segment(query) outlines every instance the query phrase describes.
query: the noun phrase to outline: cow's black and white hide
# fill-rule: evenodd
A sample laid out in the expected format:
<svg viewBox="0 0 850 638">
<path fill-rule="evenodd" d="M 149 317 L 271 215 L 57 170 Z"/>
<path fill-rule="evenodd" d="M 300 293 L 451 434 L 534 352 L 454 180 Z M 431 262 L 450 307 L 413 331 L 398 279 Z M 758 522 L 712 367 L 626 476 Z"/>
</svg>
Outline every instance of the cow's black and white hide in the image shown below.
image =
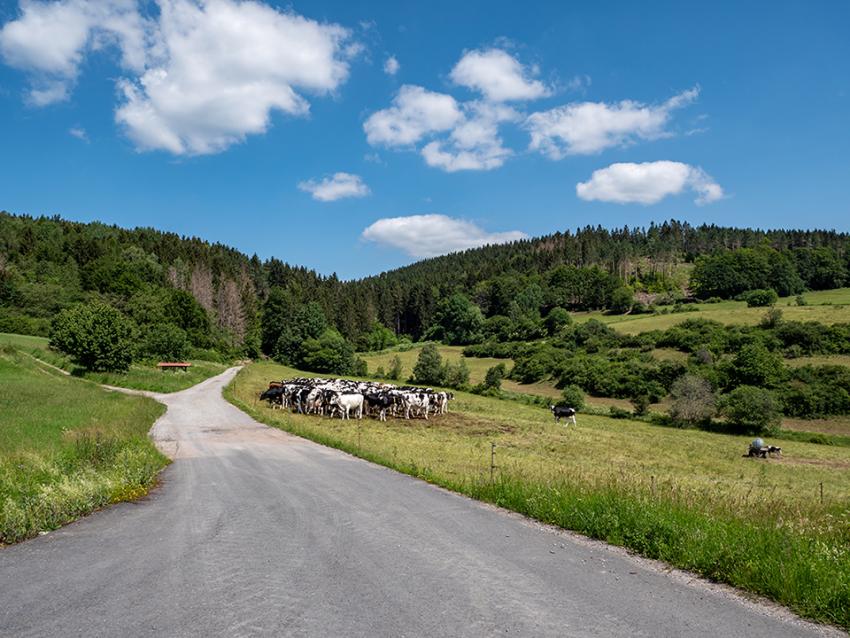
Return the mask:
<svg viewBox="0 0 850 638">
<path fill-rule="evenodd" d="M 573 425 L 576 425 L 576 410 L 571 407 L 550 405 L 550 409 L 554 416 L 556 423 L 559 423 L 562 417 L 572 421 Z"/>
</svg>

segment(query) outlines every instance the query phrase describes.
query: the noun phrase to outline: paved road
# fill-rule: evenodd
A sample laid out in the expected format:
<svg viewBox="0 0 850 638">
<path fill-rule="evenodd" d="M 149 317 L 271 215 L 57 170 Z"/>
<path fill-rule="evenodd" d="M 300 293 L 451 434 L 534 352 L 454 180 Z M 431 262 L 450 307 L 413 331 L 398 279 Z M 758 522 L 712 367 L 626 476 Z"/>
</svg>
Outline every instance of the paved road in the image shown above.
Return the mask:
<svg viewBox="0 0 850 638">
<path fill-rule="evenodd" d="M 163 485 L 142 502 L 114 506 L 60 530 L 0 551 L 0 636 L 559 636 L 803 636 L 830 633 L 776 610 L 751 603 L 592 542 L 560 533 L 257 423 L 221 399 L 220 390 L 236 373 L 234 369 L 184 392 L 158 396 L 169 408 L 154 428 L 154 438 L 176 461 L 162 474 Z"/>
</svg>

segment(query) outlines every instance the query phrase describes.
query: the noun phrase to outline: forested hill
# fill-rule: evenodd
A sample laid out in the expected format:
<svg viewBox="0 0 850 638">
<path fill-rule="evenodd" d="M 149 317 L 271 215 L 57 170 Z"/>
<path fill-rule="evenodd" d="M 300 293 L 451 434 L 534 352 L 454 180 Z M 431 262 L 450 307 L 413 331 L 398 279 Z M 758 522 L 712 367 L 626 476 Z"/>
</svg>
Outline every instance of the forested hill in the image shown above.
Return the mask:
<svg viewBox="0 0 850 638">
<path fill-rule="evenodd" d="M 617 312 L 637 312 L 647 304 L 671 302 L 684 296 L 731 297 L 750 290 L 771 288 L 780 294 L 838 287 L 850 281 L 850 236 L 832 231 L 764 231 L 670 222 L 641 229 L 593 227 L 442 256 L 350 283 L 275 259 L 264 261 L 223 245 L 146 228 L 129 230 L 97 223 L 85 224 L 54 218 L 17 216 L 4 212 L 0 214 L 0 331 L 46 334 L 55 313 L 76 302 L 103 301 L 119 309 L 139 330 L 140 339 L 158 333 L 157 326 L 168 325 L 183 332 L 195 348 L 272 354 L 333 328 L 361 348 L 381 345 L 380 323 L 393 333 L 458 341 L 510 333 L 511 338 L 533 337 L 552 308 L 576 309 L 605 308 Z M 476 335 L 444 334 L 447 315 L 471 315 Z"/>
</svg>

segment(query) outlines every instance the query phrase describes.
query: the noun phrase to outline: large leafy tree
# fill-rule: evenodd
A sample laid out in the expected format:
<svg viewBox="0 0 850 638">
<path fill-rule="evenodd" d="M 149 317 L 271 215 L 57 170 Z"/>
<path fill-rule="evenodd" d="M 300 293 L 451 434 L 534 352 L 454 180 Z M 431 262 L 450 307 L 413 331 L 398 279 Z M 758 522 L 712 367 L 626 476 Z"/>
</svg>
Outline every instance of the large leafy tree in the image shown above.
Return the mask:
<svg viewBox="0 0 850 638">
<path fill-rule="evenodd" d="M 317 338 L 308 338 L 303 344 L 301 355 L 302 366 L 309 371 L 323 372 L 343 375 L 352 373 L 355 363 L 353 346 L 335 329 L 327 329 Z"/>
<path fill-rule="evenodd" d="M 429 336 L 453 345 L 465 345 L 481 341 L 484 324 L 484 320 L 480 309 L 463 294 L 457 293 L 445 299 L 438 305 L 435 320 L 435 326 Z"/>
<path fill-rule="evenodd" d="M 69 355 L 85 369 L 95 371 L 127 371 L 133 359 L 133 326 L 116 308 L 104 303 L 76 304 L 60 312 L 52 324 L 50 346 Z"/>
</svg>

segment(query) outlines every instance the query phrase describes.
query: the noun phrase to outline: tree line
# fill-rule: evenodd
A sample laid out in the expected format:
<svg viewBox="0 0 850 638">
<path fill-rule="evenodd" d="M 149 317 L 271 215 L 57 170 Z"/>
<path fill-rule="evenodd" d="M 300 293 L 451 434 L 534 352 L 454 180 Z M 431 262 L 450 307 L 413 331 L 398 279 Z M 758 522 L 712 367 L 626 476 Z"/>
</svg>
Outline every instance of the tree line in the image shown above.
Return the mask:
<svg viewBox="0 0 850 638">
<path fill-rule="evenodd" d="M 663 304 L 695 296 L 703 299 L 738 297 L 758 288 L 784 295 L 845 285 L 850 279 L 850 235 L 833 231 L 739 229 L 707 225 L 695 226 L 673 220 L 643 228 L 606 229 L 598 226 L 445 255 L 355 281 L 345 281 L 273 258 L 264 261 L 223 245 L 147 228 L 125 229 L 100 223 L 76 223 L 56 217 L 18 216 L 3 212 L 0 216 L 0 331 L 47 335 L 57 313 L 76 304 L 102 303 L 116 309 L 127 320 L 139 356 L 160 357 L 170 353 L 266 354 L 293 365 L 350 370 L 358 365 L 353 351 L 386 348 L 401 339 L 432 339 L 461 345 L 489 340 L 526 341 L 553 334 L 567 310 L 603 309 L 612 312 L 645 312 Z"/>
</svg>

